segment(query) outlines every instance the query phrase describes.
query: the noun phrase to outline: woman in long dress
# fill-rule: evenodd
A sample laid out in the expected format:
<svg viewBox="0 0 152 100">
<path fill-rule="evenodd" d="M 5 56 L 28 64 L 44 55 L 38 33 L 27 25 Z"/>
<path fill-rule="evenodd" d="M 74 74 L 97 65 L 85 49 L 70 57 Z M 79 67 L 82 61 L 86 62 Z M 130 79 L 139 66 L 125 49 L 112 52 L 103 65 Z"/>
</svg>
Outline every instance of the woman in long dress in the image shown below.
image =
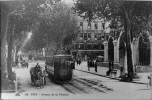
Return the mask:
<svg viewBox="0 0 152 100">
<path fill-rule="evenodd" d="M 151 89 L 152 85 L 152 75 L 151 73 L 148 77 L 149 81 L 149 84 L 150 88 L 148 89 Z M 147 87 L 148 87 L 148 86 L 147 85 Z"/>
</svg>

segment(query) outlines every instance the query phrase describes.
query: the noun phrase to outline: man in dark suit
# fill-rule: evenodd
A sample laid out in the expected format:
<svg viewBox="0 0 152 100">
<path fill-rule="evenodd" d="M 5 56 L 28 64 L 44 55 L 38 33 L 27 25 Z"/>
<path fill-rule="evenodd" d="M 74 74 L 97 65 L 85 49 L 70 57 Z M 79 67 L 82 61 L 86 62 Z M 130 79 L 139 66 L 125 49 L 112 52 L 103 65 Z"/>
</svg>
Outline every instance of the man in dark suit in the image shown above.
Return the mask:
<svg viewBox="0 0 152 100">
<path fill-rule="evenodd" d="M 111 61 L 109 59 L 109 70 L 107 72 L 107 76 L 109 76 L 111 72 Z"/>
<path fill-rule="evenodd" d="M 111 64 L 111 70 L 113 70 L 114 65 L 114 61 L 112 59 Z"/>
<path fill-rule="evenodd" d="M 35 75 L 36 75 L 36 79 L 38 79 L 38 72 L 41 72 L 41 69 L 39 64 L 37 62 L 37 64 L 34 69 Z"/>
<path fill-rule="evenodd" d="M 89 59 L 87 62 L 88 67 L 88 71 L 90 71 L 90 63 L 91 63 Z"/>
<path fill-rule="evenodd" d="M 95 59 L 94 64 L 95 70 L 97 73 L 97 61 Z"/>
</svg>

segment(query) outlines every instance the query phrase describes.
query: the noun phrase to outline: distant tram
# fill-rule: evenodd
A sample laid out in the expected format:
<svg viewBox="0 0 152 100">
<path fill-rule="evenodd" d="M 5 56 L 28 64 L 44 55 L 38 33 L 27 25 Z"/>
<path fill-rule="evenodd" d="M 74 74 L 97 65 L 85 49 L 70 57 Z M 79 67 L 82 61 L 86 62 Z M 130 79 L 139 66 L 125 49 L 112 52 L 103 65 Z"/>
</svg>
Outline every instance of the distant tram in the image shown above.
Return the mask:
<svg viewBox="0 0 152 100">
<path fill-rule="evenodd" d="M 48 56 L 47 55 L 45 65 L 46 71 L 49 75 L 49 76 L 54 77 L 52 78 L 56 81 L 57 79 L 57 81 L 70 80 L 72 79 L 73 72 L 74 66 L 73 67 L 74 63 L 74 60 L 73 60 L 71 55 L 65 54 L 58 54 L 60 55 Z"/>
</svg>

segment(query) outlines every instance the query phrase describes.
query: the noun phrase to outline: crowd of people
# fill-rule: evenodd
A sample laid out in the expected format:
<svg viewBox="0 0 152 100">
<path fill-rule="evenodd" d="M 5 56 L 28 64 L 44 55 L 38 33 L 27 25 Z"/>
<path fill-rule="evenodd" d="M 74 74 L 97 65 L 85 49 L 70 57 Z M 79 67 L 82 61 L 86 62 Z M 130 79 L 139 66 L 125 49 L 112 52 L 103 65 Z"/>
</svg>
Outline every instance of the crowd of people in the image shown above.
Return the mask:
<svg viewBox="0 0 152 100">
<path fill-rule="evenodd" d="M 94 58 L 94 60 L 91 59 L 87 61 L 88 66 L 87 64 L 88 67 L 88 71 L 90 71 L 90 67 L 94 67 L 95 68 L 95 72 L 97 72 L 97 62 Z"/>
<path fill-rule="evenodd" d="M 90 71 L 90 67 L 94 67 L 95 68 L 95 72 L 97 72 L 97 60 L 95 59 L 88 59 L 87 61 L 88 71 Z M 80 58 L 79 57 L 76 61 L 77 65 L 80 65 L 82 62 Z"/>
</svg>

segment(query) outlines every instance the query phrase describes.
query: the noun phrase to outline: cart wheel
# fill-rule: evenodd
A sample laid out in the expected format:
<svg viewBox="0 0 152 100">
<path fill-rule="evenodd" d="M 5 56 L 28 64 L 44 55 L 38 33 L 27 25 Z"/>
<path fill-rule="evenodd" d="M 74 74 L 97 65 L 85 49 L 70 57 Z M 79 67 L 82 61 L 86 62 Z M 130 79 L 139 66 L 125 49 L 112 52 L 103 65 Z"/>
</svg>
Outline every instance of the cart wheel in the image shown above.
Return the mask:
<svg viewBox="0 0 152 100">
<path fill-rule="evenodd" d="M 41 90 L 41 82 L 39 80 L 39 86 Z"/>
<path fill-rule="evenodd" d="M 46 85 L 46 75 L 44 78 L 44 85 Z"/>
</svg>

